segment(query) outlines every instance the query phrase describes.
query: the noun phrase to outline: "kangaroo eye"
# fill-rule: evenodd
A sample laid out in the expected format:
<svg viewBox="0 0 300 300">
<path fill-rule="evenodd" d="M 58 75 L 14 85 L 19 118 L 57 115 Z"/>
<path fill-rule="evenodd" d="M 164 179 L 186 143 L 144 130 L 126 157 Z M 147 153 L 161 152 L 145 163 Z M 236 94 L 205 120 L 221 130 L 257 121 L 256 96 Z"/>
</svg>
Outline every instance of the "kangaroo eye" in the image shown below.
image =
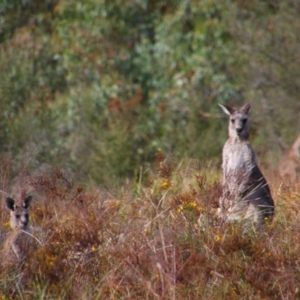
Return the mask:
<svg viewBox="0 0 300 300">
<path fill-rule="evenodd" d="M 15 215 L 15 216 L 18 220 L 20 217 L 20 215 Z"/>
<path fill-rule="evenodd" d="M 232 122 L 230 123 L 234 123 L 234 119 L 229 120 Z"/>
<path fill-rule="evenodd" d="M 247 120 L 247 118 L 243 118 L 245 119 L 242 119 L 243 124 L 245 124 Z"/>
</svg>

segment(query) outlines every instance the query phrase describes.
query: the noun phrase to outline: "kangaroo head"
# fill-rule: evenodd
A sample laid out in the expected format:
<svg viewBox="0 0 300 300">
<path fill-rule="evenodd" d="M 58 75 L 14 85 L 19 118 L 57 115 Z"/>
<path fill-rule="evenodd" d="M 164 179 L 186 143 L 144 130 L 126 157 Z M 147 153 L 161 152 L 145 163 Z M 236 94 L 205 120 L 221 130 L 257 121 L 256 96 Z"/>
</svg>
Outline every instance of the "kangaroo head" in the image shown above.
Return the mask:
<svg viewBox="0 0 300 300">
<path fill-rule="evenodd" d="M 11 210 L 10 217 L 10 224 L 13 229 L 19 229 L 17 228 L 23 229 L 27 228 L 27 227 L 29 223 L 28 208 L 32 199 L 32 197 L 31 196 L 27 196 L 23 201 L 21 206 L 17 206 L 12 198 L 8 198 L 6 199 L 6 203 L 7 207 Z"/>
<path fill-rule="evenodd" d="M 237 109 L 227 105 L 223 105 L 219 104 L 219 105 L 226 114 L 229 115 L 229 137 L 240 139 L 248 139 L 249 137 L 250 127 L 250 123 L 248 117 L 248 113 L 251 107 L 251 103 L 249 102 L 242 106 L 241 108 Z"/>
</svg>

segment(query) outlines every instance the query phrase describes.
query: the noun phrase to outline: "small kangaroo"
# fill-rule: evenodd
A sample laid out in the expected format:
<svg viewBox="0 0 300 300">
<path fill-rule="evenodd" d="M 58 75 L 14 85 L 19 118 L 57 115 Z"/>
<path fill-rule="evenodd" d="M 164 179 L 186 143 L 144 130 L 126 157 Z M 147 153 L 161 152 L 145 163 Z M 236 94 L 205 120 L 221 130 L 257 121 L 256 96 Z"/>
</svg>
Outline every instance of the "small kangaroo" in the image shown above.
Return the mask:
<svg viewBox="0 0 300 300">
<path fill-rule="evenodd" d="M 227 105 L 218 104 L 229 117 L 228 138 L 224 145 L 222 154 L 223 184 L 223 192 L 220 201 L 220 207 L 218 213 L 228 221 L 244 218 L 249 218 L 256 223 L 263 223 L 268 218 L 272 218 L 274 211 L 274 202 L 271 195 L 270 189 L 266 180 L 258 167 L 256 160 L 256 156 L 249 141 L 250 127 L 250 123 L 248 118 L 248 114 L 251 107 L 251 103 L 247 103 L 240 108 L 236 109 Z"/>
<path fill-rule="evenodd" d="M 293 144 L 284 156 L 278 168 L 280 176 L 289 178 L 293 180 L 300 178 L 300 133 Z"/>
<path fill-rule="evenodd" d="M 10 225 L 12 230 L 9 234 L 4 242 L 3 247 L 1 251 L 1 255 L 2 265 L 6 266 L 8 265 L 22 263 L 26 257 L 26 255 L 30 247 L 30 243 L 32 238 L 31 233 L 31 228 L 29 227 L 29 223 L 28 208 L 32 199 L 32 196 L 27 196 L 23 201 L 21 206 L 17 206 L 12 198 L 7 198 L 5 201 L 7 207 L 11 210 L 10 217 Z"/>
</svg>

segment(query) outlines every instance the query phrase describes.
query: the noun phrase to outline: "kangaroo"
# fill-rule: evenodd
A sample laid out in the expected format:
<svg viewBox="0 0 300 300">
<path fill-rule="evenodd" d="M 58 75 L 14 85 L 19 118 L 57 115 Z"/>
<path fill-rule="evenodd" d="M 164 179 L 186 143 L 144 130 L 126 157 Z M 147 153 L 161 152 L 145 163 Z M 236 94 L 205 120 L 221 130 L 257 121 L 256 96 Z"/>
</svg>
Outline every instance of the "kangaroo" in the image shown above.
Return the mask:
<svg viewBox="0 0 300 300">
<path fill-rule="evenodd" d="M 27 196 L 23 201 L 21 206 L 17 206 L 12 198 L 7 198 L 5 202 L 7 207 L 11 210 L 10 217 L 10 225 L 12 230 L 9 234 L 4 242 L 3 247 L 1 251 L 1 255 L 2 265 L 7 266 L 12 264 L 16 264 L 21 263 L 25 260 L 27 253 L 30 247 L 30 243 L 32 238 L 31 232 L 31 228 L 29 227 L 29 223 L 28 208 L 32 199 L 32 196 Z"/>
<path fill-rule="evenodd" d="M 300 133 L 297 138 L 291 147 L 284 156 L 279 166 L 278 170 L 281 177 L 287 177 L 294 180 L 298 178 L 300 178 Z"/>
<path fill-rule="evenodd" d="M 218 104 L 229 117 L 228 138 L 224 145 L 222 153 L 223 191 L 220 201 L 220 207 L 218 211 L 219 215 L 228 221 L 245 218 L 253 220 L 256 223 L 264 223 L 265 220 L 272 217 L 274 213 L 274 202 L 271 195 L 270 189 L 267 182 L 259 168 L 256 161 L 256 156 L 249 141 L 250 125 L 248 114 L 252 104 L 250 102 L 237 109 L 227 105 Z"/>
</svg>

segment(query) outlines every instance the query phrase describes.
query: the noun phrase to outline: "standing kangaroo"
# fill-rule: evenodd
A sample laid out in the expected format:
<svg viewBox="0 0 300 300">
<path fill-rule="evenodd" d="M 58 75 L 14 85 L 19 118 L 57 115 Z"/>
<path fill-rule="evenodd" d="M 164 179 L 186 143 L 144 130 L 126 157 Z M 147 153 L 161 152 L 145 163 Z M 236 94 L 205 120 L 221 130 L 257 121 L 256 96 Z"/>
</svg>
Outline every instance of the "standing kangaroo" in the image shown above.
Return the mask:
<svg viewBox="0 0 300 300">
<path fill-rule="evenodd" d="M 248 114 L 251 107 L 251 103 L 247 103 L 240 108 L 236 109 L 227 105 L 218 104 L 226 114 L 229 115 L 229 125 L 228 130 L 229 136 L 223 147 L 222 159 L 223 159 L 222 167 L 223 171 L 223 193 L 220 202 L 219 214 L 229 221 L 245 218 L 249 218 L 258 223 L 264 223 L 265 220 L 272 217 L 274 213 L 274 204 L 268 184 L 257 164 L 255 154 L 249 141 L 250 125 Z"/>
<path fill-rule="evenodd" d="M 10 198 L 6 198 L 6 206 L 11 210 L 10 217 L 10 225 L 12 230 L 9 234 L 4 242 L 3 247 L 1 251 L 1 255 L 2 265 L 7 266 L 13 264 L 17 264 L 23 262 L 30 247 L 30 243 L 32 238 L 31 231 L 29 224 L 28 208 L 33 197 L 27 196 L 23 201 L 21 206 L 17 206 L 14 200 Z"/>
</svg>

